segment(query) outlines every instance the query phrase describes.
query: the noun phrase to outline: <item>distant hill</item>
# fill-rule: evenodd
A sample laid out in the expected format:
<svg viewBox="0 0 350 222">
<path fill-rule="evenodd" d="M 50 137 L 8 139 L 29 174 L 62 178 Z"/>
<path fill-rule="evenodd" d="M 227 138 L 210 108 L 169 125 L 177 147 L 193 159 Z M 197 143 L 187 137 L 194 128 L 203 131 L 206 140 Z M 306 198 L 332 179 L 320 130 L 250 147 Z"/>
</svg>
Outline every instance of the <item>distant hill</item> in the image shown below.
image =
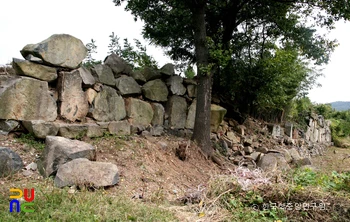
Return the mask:
<svg viewBox="0 0 350 222">
<path fill-rule="evenodd" d="M 333 109 L 335 109 L 337 111 L 342 111 L 350 109 L 350 101 L 336 101 L 338 102 L 334 102 L 330 103 Z"/>
</svg>

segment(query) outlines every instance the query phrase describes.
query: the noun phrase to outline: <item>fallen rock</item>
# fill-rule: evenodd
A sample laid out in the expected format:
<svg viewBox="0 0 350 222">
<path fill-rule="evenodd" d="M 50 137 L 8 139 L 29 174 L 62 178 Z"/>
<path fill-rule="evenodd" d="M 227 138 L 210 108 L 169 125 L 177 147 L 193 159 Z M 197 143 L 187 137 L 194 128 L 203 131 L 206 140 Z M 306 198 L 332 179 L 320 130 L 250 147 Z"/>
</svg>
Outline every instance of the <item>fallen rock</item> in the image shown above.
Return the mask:
<svg viewBox="0 0 350 222">
<path fill-rule="evenodd" d="M 274 155 L 270 154 L 265 154 L 265 155 L 261 157 L 257 164 L 258 168 L 259 167 L 263 170 L 269 172 L 276 171 L 277 167 L 277 160 Z"/>
<path fill-rule="evenodd" d="M 32 78 L 24 77 L 4 77 L 4 78 L 0 76 L 0 104 L 6 104 L 6 106 L 0 105 L 0 119 L 27 120 L 37 120 L 54 121 L 57 116 L 57 110 L 56 101 L 51 97 L 49 92 L 48 83 L 44 81 L 37 80 Z"/>
<path fill-rule="evenodd" d="M 48 177 L 52 175 L 55 175 L 59 167 L 64 164 L 74 159 L 81 158 L 86 158 L 90 160 L 96 160 L 96 152 L 95 148 L 91 145 L 87 143 L 81 141 L 75 140 L 71 140 L 66 138 L 54 136 L 47 136 L 46 139 L 46 143 L 42 158 L 38 163 L 38 168 L 40 172 L 44 177 Z"/>
<path fill-rule="evenodd" d="M 158 102 L 163 102 L 167 101 L 168 93 L 169 93 L 167 87 L 163 81 L 159 79 L 155 79 L 157 80 L 150 81 L 143 85 L 142 90 L 144 96 L 148 99 Z"/>
<path fill-rule="evenodd" d="M 56 79 L 57 79 L 57 75 L 56 68 L 50 67 L 24 60 L 13 58 L 13 62 L 12 65 L 18 75 L 22 75 L 32 77 L 41 80 L 50 82 Z"/>
<path fill-rule="evenodd" d="M 88 100 L 85 94 L 82 89 L 82 80 L 80 74 L 78 70 L 75 70 L 71 72 L 60 72 L 59 75 L 57 90 L 58 88 L 58 98 L 60 102 L 59 108 L 59 112 L 62 117 L 73 122 L 77 120 L 83 120 L 86 116 L 89 110 Z"/>
<path fill-rule="evenodd" d="M 44 139 L 48 136 L 56 136 L 58 133 L 59 127 L 56 123 L 43 121 L 44 120 L 32 120 L 28 121 L 22 121 L 22 123 L 29 133 L 33 134 L 36 138 Z"/>
<path fill-rule="evenodd" d="M 289 153 L 293 161 L 297 161 L 301 159 L 301 157 L 298 151 L 296 150 L 298 149 L 292 148 L 287 150 Z"/>
<path fill-rule="evenodd" d="M 151 127 L 150 132 L 152 136 L 161 136 L 163 133 L 164 129 L 163 127 L 158 125 L 159 126 L 155 126 Z"/>
<path fill-rule="evenodd" d="M 124 100 L 121 96 L 117 94 L 116 90 L 112 88 L 107 86 L 103 86 L 102 90 L 98 93 L 93 102 L 94 108 L 92 112 L 92 116 L 95 120 L 104 122 L 111 121 L 117 121 L 122 119 L 126 117 L 126 113 Z"/>
<path fill-rule="evenodd" d="M 39 43 L 35 44 L 29 44 L 24 47 L 21 51 L 22 56 L 25 58 L 30 55 L 32 55 L 39 58 L 46 64 L 54 66 L 58 66 L 73 69 L 77 68 L 83 60 L 87 55 L 87 50 L 82 41 L 70 35 L 66 34 L 56 34 Z"/>
<path fill-rule="evenodd" d="M 0 177 L 4 177 L 14 173 L 22 169 L 23 167 L 23 162 L 19 155 L 10 149 L 6 147 L 0 147 Z"/>
<path fill-rule="evenodd" d="M 0 120 L 0 135 L 7 135 L 19 126 L 19 123 L 17 121 L 13 120 Z"/>
<path fill-rule="evenodd" d="M 312 165 L 311 159 L 307 157 L 300 159 L 293 162 L 298 166 L 305 166 Z"/>
<path fill-rule="evenodd" d="M 146 126 L 150 124 L 153 118 L 154 113 L 151 105 L 148 103 L 144 101 L 138 99 L 132 98 L 127 98 L 129 99 L 125 99 L 127 116 L 129 117 L 129 120 L 131 124 L 136 125 Z"/>
<path fill-rule="evenodd" d="M 83 158 L 79 158 L 71 161 L 60 166 L 56 175 L 54 182 L 55 186 L 61 188 L 66 186 L 70 186 L 74 185 L 79 186 L 85 186 L 102 187 L 116 185 L 119 181 L 119 174 L 117 166 L 111 163 L 99 162 L 92 162 L 87 159 Z"/>
<path fill-rule="evenodd" d="M 141 88 L 135 80 L 134 78 L 127 76 L 124 75 L 116 79 L 116 87 L 122 95 L 127 96 L 132 95 L 136 95 L 141 94 Z"/>
</svg>

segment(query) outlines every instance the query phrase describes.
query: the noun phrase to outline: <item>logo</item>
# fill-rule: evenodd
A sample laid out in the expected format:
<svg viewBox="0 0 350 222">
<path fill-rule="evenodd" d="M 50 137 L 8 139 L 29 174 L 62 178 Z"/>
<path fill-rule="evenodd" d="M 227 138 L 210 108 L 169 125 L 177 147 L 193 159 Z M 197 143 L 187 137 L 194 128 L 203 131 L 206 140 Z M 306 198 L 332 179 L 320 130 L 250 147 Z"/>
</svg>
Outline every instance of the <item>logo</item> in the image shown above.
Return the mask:
<svg viewBox="0 0 350 222">
<path fill-rule="evenodd" d="M 33 199 L 34 201 L 35 195 L 35 190 L 34 188 L 30 189 L 30 198 L 29 195 L 29 189 L 24 189 L 24 192 L 22 192 L 22 190 L 17 188 L 10 188 L 10 199 L 12 199 L 10 202 L 9 207 L 9 211 L 12 212 L 13 212 L 15 208 L 15 211 L 19 213 L 22 209 L 23 212 L 34 212 L 34 209 L 29 208 L 29 206 L 34 206 Z M 18 199 L 22 198 L 23 195 L 26 202 L 22 202 Z M 11 195 L 11 193 L 15 193 L 17 195 Z"/>
</svg>

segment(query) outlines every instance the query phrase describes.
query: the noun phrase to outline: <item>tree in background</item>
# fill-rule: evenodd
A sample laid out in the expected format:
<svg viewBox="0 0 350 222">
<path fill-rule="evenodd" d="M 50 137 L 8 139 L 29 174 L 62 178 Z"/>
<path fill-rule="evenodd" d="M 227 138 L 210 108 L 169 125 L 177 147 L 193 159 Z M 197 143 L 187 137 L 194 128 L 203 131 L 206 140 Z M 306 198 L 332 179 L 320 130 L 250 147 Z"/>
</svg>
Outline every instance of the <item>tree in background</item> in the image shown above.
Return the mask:
<svg viewBox="0 0 350 222">
<path fill-rule="evenodd" d="M 197 64 L 198 85 L 197 96 L 197 110 L 193 138 L 209 157 L 212 151 L 210 141 L 210 110 L 212 79 L 214 75 L 214 89 L 221 89 L 228 92 L 232 84 L 225 84 L 226 80 L 238 80 L 238 86 L 249 87 L 250 81 L 247 86 L 242 79 L 246 77 L 253 79 L 262 79 L 262 82 L 254 83 L 246 95 L 240 100 L 236 97 L 238 87 L 234 85 L 234 91 L 229 95 L 240 102 L 247 96 L 251 103 L 257 98 L 265 98 L 264 96 L 251 93 L 256 88 L 267 91 L 263 86 L 264 82 L 271 84 L 269 77 L 277 71 L 264 70 L 264 62 L 274 58 L 276 45 L 281 45 L 282 50 L 289 46 L 307 59 L 313 60 L 316 65 L 327 63 L 329 57 L 329 53 L 334 49 L 335 45 L 333 41 L 329 41 L 324 37 L 317 35 L 312 27 L 318 25 L 333 29 L 334 22 L 342 18 L 349 19 L 350 11 L 349 2 L 345 0 L 336 1 L 318 0 L 301 1 L 295 0 L 290 1 L 278 0 L 230 0 L 226 1 L 214 0 L 174 0 L 170 1 L 140 0 L 112 0 L 117 5 L 127 1 L 126 7 L 136 18 L 144 21 L 143 35 L 153 43 L 164 47 L 172 59 L 186 61 Z M 293 80 L 292 86 L 300 88 L 301 84 L 296 84 L 290 74 L 290 69 L 288 77 Z M 237 75 L 237 64 L 242 75 Z M 294 59 L 294 67 L 297 67 L 298 60 Z M 313 25 L 307 26 L 307 21 L 311 21 Z M 299 70 L 299 76 L 304 72 Z M 247 67 L 249 72 L 244 71 Z M 295 94 L 293 89 L 291 94 Z"/>
</svg>

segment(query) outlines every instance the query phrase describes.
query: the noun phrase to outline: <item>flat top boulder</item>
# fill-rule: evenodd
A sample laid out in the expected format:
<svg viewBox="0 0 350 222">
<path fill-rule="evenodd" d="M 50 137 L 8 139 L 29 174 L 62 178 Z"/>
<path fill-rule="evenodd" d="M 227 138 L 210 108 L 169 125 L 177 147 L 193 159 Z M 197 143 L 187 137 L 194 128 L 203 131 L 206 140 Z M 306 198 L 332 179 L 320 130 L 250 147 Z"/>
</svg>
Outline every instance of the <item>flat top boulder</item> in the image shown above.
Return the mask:
<svg viewBox="0 0 350 222">
<path fill-rule="evenodd" d="M 83 59 L 87 56 L 87 50 L 85 46 L 81 40 L 70 35 L 66 34 L 55 34 L 50 37 L 37 44 L 29 44 L 24 47 L 21 51 L 22 56 L 25 58 L 30 55 L 40 58 L 44 63 L 52 66 L 56 66 L 73 69 L 77 68 L 81 63 Z"/>
</svg>

